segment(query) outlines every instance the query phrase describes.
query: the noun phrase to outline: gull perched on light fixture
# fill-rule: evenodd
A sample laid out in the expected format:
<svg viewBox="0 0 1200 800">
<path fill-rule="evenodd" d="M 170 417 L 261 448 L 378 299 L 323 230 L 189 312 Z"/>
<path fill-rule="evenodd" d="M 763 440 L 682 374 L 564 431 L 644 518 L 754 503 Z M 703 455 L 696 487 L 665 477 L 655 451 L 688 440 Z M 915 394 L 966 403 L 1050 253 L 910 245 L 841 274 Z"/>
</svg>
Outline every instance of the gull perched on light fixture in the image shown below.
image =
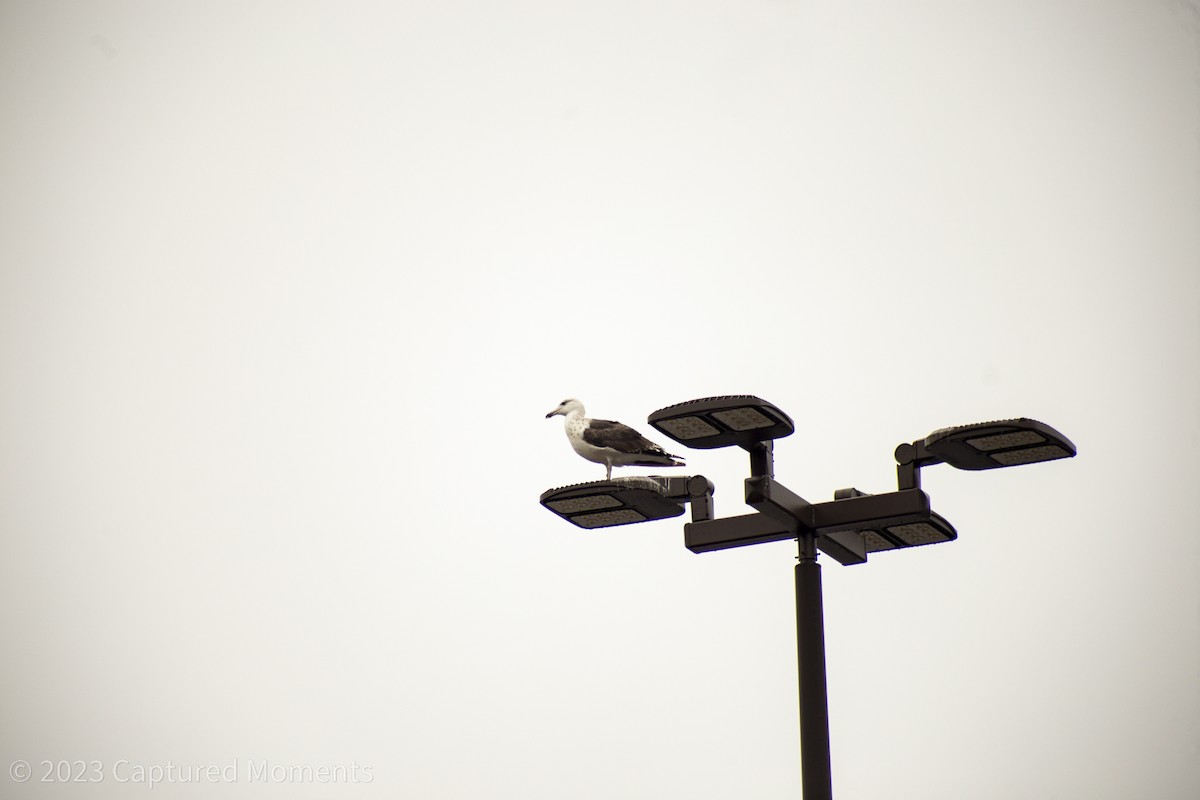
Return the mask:
<svg viewBox="0 0 1200 800">
<path fill-rule="evenodd" d="M 566 399 L 555 409 L 546 415 L 547 419 L 557 415 L 565 416 L 565 432 L 574 450 L 584 459 L 606 465 L 606 480 L 611 480 L 611 471 L 613 466 L 685 466 L 684 462 L 675 460 L 681 458 L 668 453 L 661 447 L 645 438 L 635 430 L 619 422 L 585 418 L 583 405 L 578 399 Z"/>
</svg>

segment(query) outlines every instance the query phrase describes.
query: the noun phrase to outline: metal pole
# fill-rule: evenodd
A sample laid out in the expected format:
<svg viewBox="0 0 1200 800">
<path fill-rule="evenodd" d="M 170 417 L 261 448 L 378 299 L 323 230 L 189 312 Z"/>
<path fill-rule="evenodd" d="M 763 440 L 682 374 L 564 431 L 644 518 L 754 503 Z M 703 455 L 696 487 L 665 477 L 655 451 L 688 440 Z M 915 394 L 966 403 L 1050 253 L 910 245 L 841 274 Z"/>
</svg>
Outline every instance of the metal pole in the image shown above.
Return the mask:
<svg viewBox="0 0 1200 800">
<path fill-rule="evenodd" d="M 803 800 L 828 800 L 832 799 L 828 710 L 823 623 L 822 589 L 820 567 L 816 559 L 815 535 L 809 533 L 800 536 L 800 559 L 795 571 L 796 588 L 801 760 Z"/>
</svg>

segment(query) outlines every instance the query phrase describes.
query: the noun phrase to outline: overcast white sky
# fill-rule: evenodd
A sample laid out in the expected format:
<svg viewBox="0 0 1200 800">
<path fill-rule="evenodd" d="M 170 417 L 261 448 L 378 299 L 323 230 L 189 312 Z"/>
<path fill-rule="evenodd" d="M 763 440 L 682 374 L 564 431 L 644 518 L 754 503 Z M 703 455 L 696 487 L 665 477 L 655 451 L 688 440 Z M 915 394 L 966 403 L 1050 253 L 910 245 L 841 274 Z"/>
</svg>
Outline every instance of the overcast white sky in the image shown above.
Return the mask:
<svg viewBox="0 0 1200 800">
<path fill-rule="evenodd" d="M 894 489 L 893 447 L 947 425 L 1026 415 L 1058 427 L 1078 444 L 1078 459 L 983 473 L 927 469 L 923 486 L 961 535 L 956 543 L 883 555 L 850 569 L 823 558 L 834 786 L 837 798 L 1179 800 L 1200 796 L 1200 19 L 1189 3 L 405 2 L 4 2 L 0 16 L 0 795 L 13 798 L 796 798 L 799 788 L 792 543 L 695 556 L 682 547 L 682 519 L 585 534 L 537 505 L 543 489 L 602 477 L 543 416 L 567 395 L 640 428 L 658 407 L 712 394 L 756 393 L 792 414 L 798 431 L 777 444 L 777 478 L 813 502 L 846 485 L 877 493 Z M 687 471 L 714 480 L 718 515 L 743 513 L 744 453 L 693 451 Z M 336 786 L 251 776 L 261 766 L 369 769 L 370 781 Z M 214 783 L 133 783 L 136 768 L 237 766 Z M 41 780 L 60 761 L 87 763 L 84 787 Z"/>
</svg>

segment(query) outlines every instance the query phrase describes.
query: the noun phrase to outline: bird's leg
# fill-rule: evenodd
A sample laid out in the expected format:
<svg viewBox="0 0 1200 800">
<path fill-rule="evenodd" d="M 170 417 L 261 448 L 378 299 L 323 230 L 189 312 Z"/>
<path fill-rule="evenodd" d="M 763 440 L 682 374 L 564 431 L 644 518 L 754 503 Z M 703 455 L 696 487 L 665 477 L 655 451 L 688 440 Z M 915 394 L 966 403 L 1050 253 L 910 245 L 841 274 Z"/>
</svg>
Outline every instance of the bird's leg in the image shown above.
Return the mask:
<svg viewBox="0 0 1200 800">
<path fill-rule="evenodd" d="M 611 481 L 611 470 L 612 466 L 611 461 L 606 461 L 606 481 Z"/>
</svg>

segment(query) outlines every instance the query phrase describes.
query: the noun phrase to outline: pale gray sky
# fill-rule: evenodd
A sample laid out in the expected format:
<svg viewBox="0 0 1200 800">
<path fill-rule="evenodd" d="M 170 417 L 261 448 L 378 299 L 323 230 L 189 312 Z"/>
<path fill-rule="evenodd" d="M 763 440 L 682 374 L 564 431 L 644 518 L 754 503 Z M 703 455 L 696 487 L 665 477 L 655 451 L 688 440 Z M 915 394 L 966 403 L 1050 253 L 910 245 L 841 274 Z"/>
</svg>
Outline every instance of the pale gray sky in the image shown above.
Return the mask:
<svg viewBox="0 0 1200 800">
<path fill-rule="evenodd" d="M 585 534 L 537 505 L 543 489 L 602 477 L 543 415 L 568 395 L 641 429 L 653 409 L 709 394 L 756 393 L 791 413 L 798 432 L 777 444 L 778 479 L 814 502 L 846 485 L 877 493 L 894 489 L 893 447 L 947 425 L 1026 415 L 1055 425 L 1079 445 L 1078 459 L 987 473 L 926 469 L 925 490 L 961 535 L 956 543 L 883 555 L 852 569 L 824 560 L 834 791 L 838 799 L 1193 798 L 1200 794 L 1200 121 L 1200 27 L 1189 3 L 445 2 L 99 2 L 0 5 L 0 635 L 0 794 L 7 798 L 791 798 L 799 795 L 791 543 L 696 556 L 683 548 L 681 519 Z M 692 451 L 688 471 L 714 480 L 718 515 L 742 514 L 743 453 Z M 251 774 L 260 767 L 369 768 L 370 782 L 331 786 Z M 135 783 L 136 768 L 229 766 L 216 783 Z M 41 781 L 61 761 L 86 763 L 85 787 Z"/>
</svg>

